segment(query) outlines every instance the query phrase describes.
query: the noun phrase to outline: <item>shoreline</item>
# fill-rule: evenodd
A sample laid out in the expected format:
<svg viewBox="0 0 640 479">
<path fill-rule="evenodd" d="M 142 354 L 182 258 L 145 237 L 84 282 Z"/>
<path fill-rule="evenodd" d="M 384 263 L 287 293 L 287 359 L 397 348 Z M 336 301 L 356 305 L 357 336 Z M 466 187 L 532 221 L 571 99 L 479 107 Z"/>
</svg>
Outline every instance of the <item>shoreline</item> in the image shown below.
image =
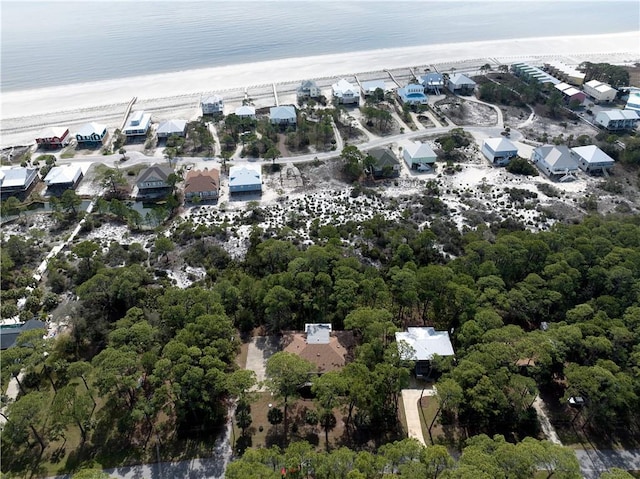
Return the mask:
<svg viewBox="0 0 640 479">
<path fill-rule="evenodd" d="M 127 102 L 135 96 L 140 100 L 158 99 L 184 95 L 205 94 L 275 83 L 283 83 L 330 76 L 349 75 L 356 73 L 428 64 L 453 63 L 465 60 L 492 58 L 507 60 L 517 58 L 553 55 L 595 55 L 609 53 L 628 53 L 633 61 L 640 58 L 640 33 L 635 31 L 609 34 L 545 37 L 460 43 L 449 43 L 284 59 L 124 78 L 17 91 L 3 92 L 1 102 L 3 123 L 15 119 L 49 113 L 77 110 Z M 3 129 L 9 125 L 3 124 Z"/>
</svg>

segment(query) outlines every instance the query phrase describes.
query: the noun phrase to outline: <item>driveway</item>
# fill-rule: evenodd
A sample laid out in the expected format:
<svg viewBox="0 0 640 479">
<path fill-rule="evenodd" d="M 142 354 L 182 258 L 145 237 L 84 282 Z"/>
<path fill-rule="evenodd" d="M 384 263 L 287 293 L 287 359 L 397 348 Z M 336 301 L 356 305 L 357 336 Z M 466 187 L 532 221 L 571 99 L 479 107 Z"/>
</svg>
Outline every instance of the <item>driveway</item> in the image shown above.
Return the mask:
<svg viewBox="0 0 640 479">
<path fill-rule="evenodd" d="M 574 451 L 580 464 L 581 471 L 585 479 L 596 479 L 604 472 L 612 468 L 618 468 L 624 470 L 640 470 L 640 449 L 626 450 L 589 450 L 579 449 Z"/>
<path fill-rule="evenodd" d="M 402 389 L 402 396 L 407 426 L 407 431 L 408 437 L 417 439 L 421 444 L 426 445 L 422 430 L 420 414 L 418 403 L 422 396 L 431 396 L 435 394 L 435 389 Z"/>
<path fill-rule="evenodd" d="M 253 338 L 249 344 L 245 369 L 250 370 L 255 372 L 257 380 L 259 384 L 254 390 L 259 391 L 264 391 L 267 389 L 260 385 L 266 378 L 266 362 L 279 348 L 277 336 L 259 336 Z"/>
</svg>

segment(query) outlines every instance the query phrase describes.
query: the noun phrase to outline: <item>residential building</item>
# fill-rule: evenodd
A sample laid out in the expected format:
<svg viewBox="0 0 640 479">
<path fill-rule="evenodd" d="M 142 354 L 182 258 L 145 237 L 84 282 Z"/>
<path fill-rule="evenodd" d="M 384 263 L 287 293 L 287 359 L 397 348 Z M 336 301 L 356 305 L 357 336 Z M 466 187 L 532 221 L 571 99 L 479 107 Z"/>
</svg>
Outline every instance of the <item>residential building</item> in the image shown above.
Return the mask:
<svg viewBox="0 0 640 479">
<path fill-rule="evenodd" d="M 417 142 L 410 142 L 404 145 L 402 153 L 404 160 L 409 168 L 414 169 L 429 167 L 428 169 L 432 168 L 437 159 L 437 155 L 428 144 L 416 141 Z"/>
<path fill-rule="evenodd" d="M 146 136 L 151 123 L 151 113 L 146 113 L 142 110 L 138 111 L 133 111 L 129 116 L 122 132 L 126 137 Z"/>
<path fill-rule="evenodd" d="M 415 361 L 415 372 L 418 377 L 429 376 L 431 371 L 431 362 L 436 355 L 442 357 L 455 355 L 448 331 L 437 331 L 432 327 L 409 327 L 406 332 L 396 332 L 395 335 L 398 345 L 401 359 L 409 361 Z M 403 347 L 403 342 L 407 347 Z"/>
<path fill-rule="evenodd" d="M 79 129 L 77 131 L 75 135 L 77 141 L 79 145 L 88 146 L 92 146 L 94 147 L 103 144 L 107 136 L 107 126 L 93 122 L 91 122 L 84 125 Z"/>
<path fill-rule="evenodd" d="M 215 115 L 222 114 L 224 110 L 224 101 L 222 97 L 218 95 L 213 95 L 208 97 L 201 101 L 201 107 L 203 115 Z"/>
<path fill-rule="evenodd" d="M 248 105 L 244 105 L 235 109 L 235 112 L 236 116 L 243 118 L 256 119 L 256 110 L 254 106 Z"/>
<path fill-rule="evenodd" d="M 572 102 L 576 102 L 581 105 L 586 98 L 586 94 L 582 91 L 566 83 L 562 82 L 555 85 L 554 88 L 561 92 L 563 96 L 564 101 L 568 104 Z"/>
<path fill-rule="evenodd" d="M 519 62 L 511 65 L 511 70 L 515 75 L 520 77 L 529 82 L 534 82 L 542 84 L 555 85 L 561 82 L 560 80 L 545 72 L 539 68 L 525 63 Z"/>
<path fill-rule="evenodd" d="M 173 186 L 169 182 L 169 176 L 174 173 L 173 169 L 168 165 L 155 164 L 141 171 L 136 181 L 136 185 L 138 190 L 136 197 L 148 199 L 153 198 L 159 198 L 171 193 Z"/>
<path fill-rule="evenodd" d="M 425 89 L 423 85 L 419 84 L 409 84 L 404 87 L 398 89 L 397 94 L 400 100 L 403 104 L 416 105 L 422 105 L 427 104 L 428 100 L 427 96 L 424 92 Z"/>
<path fill-rule="evenodd" d="M 614 159 L 612 158 L 595 145 L 587 145 L 589 146 L 575 147 L 570 150 L 580 169 L 590 174 L 597 173 L 604 173 L 609 170 L 614 166 Z"/>
<path fill-rule="evenodd" d="M 51 195 L 57 195 L 61 194 L 68 189 L 75 189 L 83 178 L 83 173 L 81 168 L 75 165 L 65 165 L 61 166 L 56 166 L 52 167 L 44 179 L 44 181 L 47 186 L 47 193 Z"/>
<path fill-rule="evenodd" d="M 316 372 L 321 374 L 342 369 L 350 358 L 351 351 L 355 344 L 352 331 L 332 331 L 331 324 L 306 324 L 304 333 L 289 332 L 284 334 L 282 345 L 284 351 L 294 354 L 313 363 L 316 367 Z"/>
<path fill-rule="evenodd" d="M 551 179 L 557 180 L 562 182 L 576 179 L 575 174 L 578 170 L 578 166 L 568 147 L 564 145 L 544 145 L 534 149 L 531 159 L 536 166 Z"/>
<path fill-rule="evenodd" d="M 270 108 L 270 113 L 269 118 L 271 123 L 275 125 L 288 126 L 295 126 L 297 121 L 297 116 L 295 107 L 291 105 L 286 105 L 284 106 L 278 106 Z"/>
<path fill-rule="evenodd" d="M 445 83 L 443 75 L 439 73 L 435 72 L 431 72 L 426 74 L 419 79 L 420 83 L 425 87 L 425 91 L 433 94 L 440 95 L 442 90 L 444 89 Z"/>
<path fill-rule="evenodd" d="M 339 104 L 349 105 L 350 104 L 354 105 L 358 105 L 360 100 L 360 96 L 358 88 L 353 85 L 344 79 L 342 79 L 332 85 L 332 92 L 334 103 Z"/>
<path fill-rule="evenodd" d="M 372 174 L 375 178 L 392 177 L 398 176 L 400 171 L 400 163 L 395 154 L 388 148 L 374 148 L 368 152 L 368 155 L 372 157 L 375 161 L 374 165 L 372 165 Z"/>
<path fill-rule="evenodd" d="M 301 100 L 308 99 L 312 99 L 317 98 L 321 96 L 321 91 L 314 80 L 304 80 L 296 90 L 297 94 L 297 98 Z"/>
<path fill-rule="evenodd" d="M 187 173 L 184 184 L 184 188 L 185 200 L 189 202 L 194 202 L 194 198 L 200 198 L 196 201 L 204 201 L 217 200 L 219 196 L 220 183 L 219 178 L 219 171 L 216 169 L 206 169 L 202 170 L 191 170 Z"/>
<path fill-rule="evenodd" d="M 187 121 L 185 120 L 175 119 L 177 120 L 169 120 L 162 123 L 157 127 L 156 133 L 158 138 L 167 138 L 173 136 L 185 137 L 187 128 Z"/>
<path fill-rule="evenodd" d="M 513 157 L 517 156 L 518 152 L 517 147 L 508 139 L 501 137 L 489 138 L 484 140 L 481 151 L 488 160 L 495 166 L 504 166 L 508 164 Z"/>
<path fill-rule="evenodd" d="M 629 92 L 628 99 L 624 110 L 634 110 L 640 112 L 640 90 L 633 90 Z"/>
<path fill-rule="evenodd" d="M 18 198 L 25 198 L 37 182 L 38 176 L 37 169 L 33 168 L 17 167 L 16 168 L 0 169 L 0 188 L 1 198 L 5 199 L 9 197 L 14 196 Z"/>
<path fill-rule="evenodd" d="M 635 129 L 640 119 L 640 112 L 633 110 L 619 110 L 615 109 L 613 110 L 605 110 L 601 111 L 596 115 L 595 122 L 598 125 L 610 131 L 630 130 Z"/>
<path fill-rule="evenodd" d="M 475 81 L 469 78 L 465 75 L 460 73 L 454 73 L 448 78 L 447 83 L 447 87 L 452 93 L 466 95 L 473 93 L 476 85 Z"/>
<path fill-rule="evenodd" d="M 70 141 L 69 129 L 64 127 L 49 127 L 40 133 L 40 135 L 35 139 L 38 146 L 47 149 L 57 149 L 66 146 Z"/>
<path fill-rule="evenodd" d="M 572 67 L 565 64 L 559 61 L 551 61 L 544 64 L 546 70 L 554 76 L 574 86 L 582 86 L 585 79 L 585 74 Z"/>
<path fill-rule="evenodd" d="M 12 325 L 0 326 L 0 350 L 5 350 L 15 346 L 16 341 L 19 335 L 24 332 L 36 329 L 41 329 L 43 338 L 47 332 L 47 324 L 37 319 L 32 319 L 20 325 Z"/>
<path fill-rule="evenodd" d="M 262 177 L 260 169 L 260 166 L 231 166 L 229 173 L 229 188 L 230 194 L 251 192 L 253 193 L 262 191 Z"/>
<path fill-rule="evenodd" d="M 584 83 L 583 87 L 586 94 L 590 96 L 590 97 L 597 102 L 610 102 L 616 99 L 617 94 L 617 90 L 613 88 L 609 85 L 601 82 L 597 80 L 591 80 L 591 81 Z"/>
<path fill-rule="evenodd" d="M 372 95 L 377 89 L 381 89 L 385 94 L 388 90 L 384 81 L 382 80 L 374 80 L 372 81 L 361 82 L 361 86 L 362 94 L 366 97 Z"/>
</svg>

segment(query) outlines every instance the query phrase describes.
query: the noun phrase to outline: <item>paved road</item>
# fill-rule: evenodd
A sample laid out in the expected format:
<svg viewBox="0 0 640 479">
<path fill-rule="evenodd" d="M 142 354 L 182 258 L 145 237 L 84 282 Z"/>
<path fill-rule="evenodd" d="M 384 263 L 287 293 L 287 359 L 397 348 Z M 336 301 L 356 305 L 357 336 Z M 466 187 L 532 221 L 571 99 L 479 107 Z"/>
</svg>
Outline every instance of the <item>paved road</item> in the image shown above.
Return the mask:
<svg viewBox="0 0 640 479">
<path fill-rule="evenodd" d="M 536 411 L 543 432 L 547 439 L 551 442 L 555 444 L 562 445 L 562 444 L 544 409 L 546 407 L 542 399 L 537 395 L 533 403 L 533 406 Z"/>
<path fill-rule="evenodd" d="M 612 468 L 619 468 L 625 470 L 640 470 L 640 449 L 632 450 L 576 450 L 575 453 L 580 465 L 582 473 L 585 479 L 598 479 L 600 474 Z"/>
</svg>

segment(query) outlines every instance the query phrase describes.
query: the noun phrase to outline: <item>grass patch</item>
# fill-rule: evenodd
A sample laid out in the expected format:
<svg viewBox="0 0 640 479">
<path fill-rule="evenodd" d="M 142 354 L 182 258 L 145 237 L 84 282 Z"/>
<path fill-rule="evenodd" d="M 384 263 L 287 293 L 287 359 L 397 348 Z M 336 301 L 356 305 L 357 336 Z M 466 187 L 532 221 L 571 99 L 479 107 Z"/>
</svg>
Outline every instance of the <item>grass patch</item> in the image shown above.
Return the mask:
<svg viewBox="0 0 640 479">
<path fill-rule="evenodd" d="M 403 435 L 407 436 L 408 432 L 408 427 L 406 417 L 403 397 L 401 396 L 399 397 L 398 408 L 399 420 L 402 428 L 403 430 Z M 424 436 L 424 430 L 423 432 L 423 438 Z"/>
<path fill-rule="evenodd" d="M 431 442 L 429 434 L 429 427 L 438 410 L 438 403 L 436 398 L 432 396 L 423 396 L 419 403 L 419 409 L 422 429 L 423 437 L 427 443 Z M 432 429 L 433 442 L 438 443 L 438 438 L 444 438 L 444 432 L 441 424 L 437 420 Z"/>
<path fill-rule="evenodd" d="M 248 352 L 249 343 L 245 343 L 241 344 L 239 353 L 236 358 L 236 363 L 240 369 L 246 369 L 246 365 Z"/>
</svg>

